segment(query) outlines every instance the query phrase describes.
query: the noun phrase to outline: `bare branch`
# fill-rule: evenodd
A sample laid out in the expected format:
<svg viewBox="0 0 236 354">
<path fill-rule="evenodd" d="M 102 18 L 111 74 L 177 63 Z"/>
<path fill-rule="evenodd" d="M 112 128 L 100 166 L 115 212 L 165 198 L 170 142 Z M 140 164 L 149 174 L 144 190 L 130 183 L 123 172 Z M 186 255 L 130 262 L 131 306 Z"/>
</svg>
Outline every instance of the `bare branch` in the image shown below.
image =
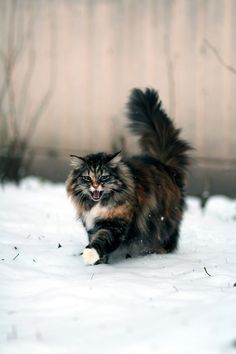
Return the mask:
<svg viewBox="0 0 236 354">
<path fill-rule="evenodd" d="M 7 99 L 8 111 L 9 109 L 8 119 L 9 135 L 12 133 L 13 136 L 18 136 L 18 128 L 16 111 L 16 107 L 15 90 L 13 80 L 13 75 L 14 69 L 16 62 L 17 57 L 15 51 L 15 23 L 17 12 L 18 1 L 17 0 L 9 2 L 10 6 L 8 22 L 7 43 L 7 48 L 5 52 L 1 49 L 0 55 L 1 61 L 4 67 L 3 70 L 5 77 L 4 76 L 0 94 L 0 109 L 2 117 L 6 117 L 6 114 L 4 114 L 4 102 L 5 98 Z"/>
<path fill-rule="evenodd" d="M 18 58 L 22 51 L 20 48 L 22 48 L 24 44 L 24 42 L 23 41 L 18 43 L 17 40 L 18 28 L 16 27 L 17 23 L 17 18 L 19 17 L 18 4 L 18 0 L 15 0 L 10 2 L 11 5 L 10 10 L 10 15 L 8 27 L 8 29 L 9 27 L 7 44 L 8 60 L 11 64 L 13 66 L 15 65 Z M 21 31 L 23 31 L 22 27 L 21 26 Z M 20 46 L 18 50 L 17 46 Z"/>
<path fill-rule="evenodd" d="M 3 108 L 2 105 L 3 107 L 3 103 L 7 90 L 7 81 L 4 77 L 2 85 L 0 92 L 0 110 L 1 112 Z"/>
<path fill-rule="evenodd" d="M 0 58 L 3 63 L 3 66 L 6 60 L 6 56 L 3 50 L 0 50 Z"/>
<path fill-rule="evenodd" d="M 206 39 L 204 39 L 204 42 L 205 44 L 208 48 L 209 49 L 213 52 L 219 63 L 235 75 L 236 75 L 236 68 L 235 68 L 232 66 L 226 63 L 225 62 L 220 55 L 216 47 L 215 47 Z"/>
<path fill-rule="evenodd" d="M 4 75 L 0 89 L 0 112 L 1 118 L 7 127 L 7 135 L 16 140 L 20 139 L 29 143 L 36 128 L 40 118 L 47 107 L 54 91 L 56 78 L 56 69 L 55 64 L 52 58 L 55 54 L 55 48 L 56 44 L 55 35 L 55 15 L 49 2 L 48 4 L 49 16 L 51 20 L 50 47 L 51 56 L 49 80 L 47 89 L 39 100 L 32 114 L 26 112 L 26 108 L 29 97 L 29 92 L 32 78 L 34 73 L 36 57 L 34 45 L 34 33 L 35 9 L 31 10 L 29 17 L 27 14 L 27 25 L 25 21 L 25 14 L 21 11 L 19 14 L 19 0 L 9 1 L 7 21 L 6 48 L 0 49 L 0 65 L 2 62 Z M 14 79 L 15 70 L 18 66 L 20 56 L 23 55 L 24 59 L 28 59 L 25 73 L 21 82 L 21 87 L 16 90 Z M 22 136 L 22 126 L 24 126 L 24 136 Z"/>
<path fill-rule="evenodd" d="M 9 120 L 11 124 L 11 127 L 13 131 L 14 136 L 17 137 L 19 134 L 18 124 L 17 120 L 16 105 L 15 93 L 13 81 L 12 77 L 12 73 L 9 73 L 8 81 L 8 93 L 9 111 Z"/>
<path fill-rule="evenodd" d="M 2 79 L 2 86 L 0 90 L 0 112 L 4 111 L 3 110 L 3 103 L 7 90 L 6 69 L 6 65 L 7 59 L 5 53 L 2 51 L 0 51 L 0 57 L 3 67 L 4 67 L 3 70 L 4 77 Z M 0 118 L 1 120 L 1 116 Z"/>
<path fill-rule="evenodd" d="M 51 91 L 53 90 L 49 90 L 45 95 L 41 101 L 35 112 L 30 119 L 30 122 L 28 130 L 26 136 L 26 141 L 29 141 L 31 138 L 41 116 L 43 112 L 46 108 L 51 98 L 53 92 Z"/>
<path fill-rule="evenodd" d="M 49 85 L 48 89 L 46 93 L 41 100 L 35 112 L 30 118 L 30 122 L 28 130 L 26 134 L 26 140 L 29 142 L 36 128 L 40 118 L 43 113 L 47 107 L 50 101 L 54 91 L 56 82 L 56 68 L 55 64 L 53 60 L 53 55 L 55 55 L 57 42 L 56 40 L 55 31 L 55 26 L 54 22 L 55 18 L 55 12 L 51 13 L 49 12 L 53 10 L 50 6 L 50 2 L 46 3 L 48 4 L 49 17 L 51 20 L 50 37 L 50 51 L 51 57 L 50 72 Z"/>
<path fill-rule="evenodd" d="M 24 22 L 25 22 L 23 13 L 25 12 L 21 11 L 21 16 L 22 17 L 18 16 L 18 27 L 16 31 L 17 32 L 16 35 L 17 35 L 16 44 L 19 46 L 16 46 L 15 52 L 16 58 L 19 58 L 26 48 L 27 44 L 32 40 L 32 33 L 34 30 L 34 26 L 35 16 L 31 16 L 29 19 L 26 31 L 24 28 Z M 31 2 L 32 6 L 33 6 L 34 2 Z"/>
<path fill-rule="evenodd" d="M 21 121 L 23 127 L 24 121 L 24 112 L 25 108 L 31 81 L 32 79 L 33 73 L 35 66 L 35 58 L 36 58 L 34 46 L 34 35 L 33 16 L 29 19 L 27 33 L 23 40 L 28 43 L 28 62 L 27 69 L 23 78 L 19 100 L 19 104 L 18 113 L 20 117 L 21 115 Z"/>
</svg>

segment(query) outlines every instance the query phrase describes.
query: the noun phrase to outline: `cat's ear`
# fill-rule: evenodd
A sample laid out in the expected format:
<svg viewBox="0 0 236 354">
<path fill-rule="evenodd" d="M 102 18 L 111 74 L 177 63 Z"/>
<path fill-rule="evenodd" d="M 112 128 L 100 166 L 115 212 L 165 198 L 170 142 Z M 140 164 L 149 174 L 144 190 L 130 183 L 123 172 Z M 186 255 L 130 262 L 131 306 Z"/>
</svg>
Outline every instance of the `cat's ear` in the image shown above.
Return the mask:
<svg viewBox="0 0 236 354">
<path fill-rule="evenodd" d="M 121 161 L 122 157 L 121 155 L 121 151 L 117 152 L 115 154 L 111 155 L 108 161 L 109 162 L 111 162 L 113 164 L 117 164 Z"/>
<path fill-rule="evenodd" d="M 79 168 L 85 160 L 84 158 L 76 155 L 70 155 L 71 161 L 70 160 L 70 165 L 74 168 Z"/>
</svg>

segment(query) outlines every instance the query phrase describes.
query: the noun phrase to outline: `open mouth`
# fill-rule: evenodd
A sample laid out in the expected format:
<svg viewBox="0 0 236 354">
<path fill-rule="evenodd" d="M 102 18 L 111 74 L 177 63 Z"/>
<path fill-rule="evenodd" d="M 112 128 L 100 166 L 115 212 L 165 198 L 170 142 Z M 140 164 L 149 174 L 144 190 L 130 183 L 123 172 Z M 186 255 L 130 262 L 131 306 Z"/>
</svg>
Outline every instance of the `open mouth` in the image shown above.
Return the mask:
<svg viewBox="0 0 236 354">
<path fill-rule="evenodd" d="M 101 199 L 103 192 L 102 191 L 94 190 L 95 191 L 91 192 L 92 199 L 95 201 L 99 201 Z"/>
</svg>

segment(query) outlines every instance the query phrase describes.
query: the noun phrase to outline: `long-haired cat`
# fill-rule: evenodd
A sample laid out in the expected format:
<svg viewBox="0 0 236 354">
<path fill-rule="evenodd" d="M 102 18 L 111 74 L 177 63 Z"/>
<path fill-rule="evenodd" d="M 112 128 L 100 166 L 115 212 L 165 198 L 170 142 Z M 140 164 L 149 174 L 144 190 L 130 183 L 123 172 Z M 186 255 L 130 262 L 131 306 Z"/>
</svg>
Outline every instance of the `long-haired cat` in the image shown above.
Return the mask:
<svg viewBox="0 0 236 354">
<path fill-rule="evenodd" d="M 82 157 L 71 155 L 73 168 L 67 180 L 67 191 L 73 202 L 78 214 L 87 230 L 89 242 L 82 254 L 85 264 L 95 264 L 107 262 L 110 255 L 120 250 L 126 257 L 137 255 L 143 255 L 151 253 L 163 253 L 170 252 L 176 249 L 179 236 L 179 230 L 185 203 L 185 183 L 186 171 L 189 161 L 188 152 L 191 148 L 189 144 L 179 137 L 180 129 L 176 129 L 173 123 L 163 109 L 157 93 L 154 89 L 139 90 L 134 88 L 129 98 L 127 114 L 131 131 L 138 136 L 142 155 L 126 158 L 122 158 L 120 153 L 113 154 L 101 153 L 92 154 Z"/>
</svg>

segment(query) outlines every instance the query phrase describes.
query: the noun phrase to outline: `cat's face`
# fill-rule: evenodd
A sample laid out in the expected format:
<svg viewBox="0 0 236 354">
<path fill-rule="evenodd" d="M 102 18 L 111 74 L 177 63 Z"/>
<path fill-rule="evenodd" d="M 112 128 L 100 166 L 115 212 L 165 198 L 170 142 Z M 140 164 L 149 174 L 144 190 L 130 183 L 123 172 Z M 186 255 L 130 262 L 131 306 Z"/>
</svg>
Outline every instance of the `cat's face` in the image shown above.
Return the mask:
<svg viewBox="0 0 236 354">
<path fill-rule="evenodd" d="M 99 153 L 97 154 L 93 154 L 82 158 L 72 155 L 72 165 L 74 168 L 73 172 L 74 186 L 75 184 L 74 191 L 78 200 L 82 203 L 90 201 L 97 202 L 101 201 L 106 202 L 115 197 L 116 193 L 121 193 L 125 187 L 120 174 L 119 166 L 121 158 L 120 159 L 119 153 L 111 155 L 112 154 Z"/>
</svg>

